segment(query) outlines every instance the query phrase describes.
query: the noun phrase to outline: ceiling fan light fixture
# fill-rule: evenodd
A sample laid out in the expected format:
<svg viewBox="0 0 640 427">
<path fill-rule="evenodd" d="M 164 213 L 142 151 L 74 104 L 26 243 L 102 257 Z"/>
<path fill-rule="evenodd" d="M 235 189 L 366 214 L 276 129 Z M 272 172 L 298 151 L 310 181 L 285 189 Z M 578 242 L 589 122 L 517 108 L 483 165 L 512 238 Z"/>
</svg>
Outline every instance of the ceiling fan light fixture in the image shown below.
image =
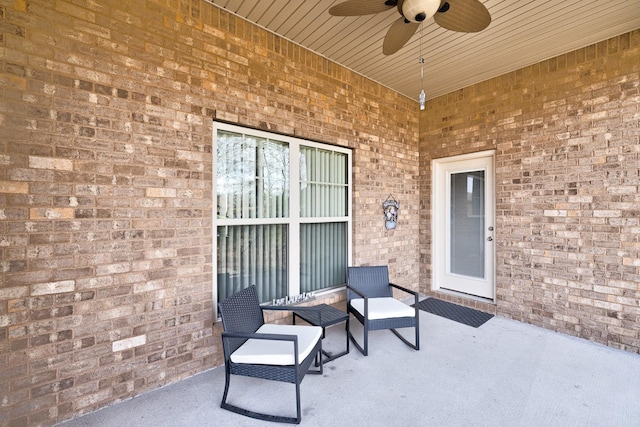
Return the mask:
<svg viewBox="0 0 640 427">
<path fill-rule="evenodd" d="M 438 10 L 441 4 L 440 0 L 405 0 L 402 2 L 401 9 L 402 14 L 409 22 L 419 23 L 433 16 Z"/>
</svg>

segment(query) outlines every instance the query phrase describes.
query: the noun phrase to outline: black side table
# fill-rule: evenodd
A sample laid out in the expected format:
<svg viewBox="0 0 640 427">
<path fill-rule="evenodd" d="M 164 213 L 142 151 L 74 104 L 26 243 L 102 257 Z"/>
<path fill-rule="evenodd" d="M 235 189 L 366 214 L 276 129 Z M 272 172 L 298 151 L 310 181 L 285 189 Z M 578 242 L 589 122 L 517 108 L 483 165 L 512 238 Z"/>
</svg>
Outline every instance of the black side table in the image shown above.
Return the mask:
<svg viewBox="0 0 640 427">
<path fill-rule="evenodd" d="M 311 306 L 316 310 L 300 310 L 292 309 L 293 313 L 293 325 L 296 321 L 296 316 L 299 317 L 308 323 L 314 326 L 320 326 L 323 330 L 323 339 L 325 336 L 325 328 L 337 324 L 341 322 L 345 322 L 346 347 L 346 351 L 332 355 L 323 349 L 322 351 L 326 358 L 323 358 L 323 364 L 349 353 L 349 339 L 348 335 L 349 321 L 349 314 L 343 312 L 333 307 L 326 304 L 320 304 L 316 306 Z"/>
</svg>

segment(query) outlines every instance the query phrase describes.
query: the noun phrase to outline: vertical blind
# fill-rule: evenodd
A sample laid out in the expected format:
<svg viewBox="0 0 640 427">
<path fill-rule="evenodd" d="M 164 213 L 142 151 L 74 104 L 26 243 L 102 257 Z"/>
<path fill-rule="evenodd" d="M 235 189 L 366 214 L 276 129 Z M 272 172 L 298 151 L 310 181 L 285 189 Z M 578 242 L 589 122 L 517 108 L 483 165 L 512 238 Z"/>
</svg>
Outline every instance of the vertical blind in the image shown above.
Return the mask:
<svg viewBox="0 0 640 427">
<path fill-rule="evenodd" d="M 255 226 L 221 226 L 217 228 L 218 302 L 245 288 L 255 284 L 261 301 L 265 301 L 275 298 L 281 298 L 287 295 L 287 280 L 286 225 L 257 225 Z"/>
<path fill-rule="evenodd" d="M 347 252 L 346 223 L 321 223 L 319 224 L 302 224 L 300 236 L 301 255 L 300 260 L 301 264 L 300 275 L 301 292 L 314 292 L 329 287 L 346 283 Z"/>
<path fill-rule="evenodd" d="M 261 302 L 291 295 L 292 288 L 299 292 L 311 292 L 342 285 L 346 282 L 350 226 L 349 211 L 349 153 L 319 147 L 282 141 L 278 136 L 271 137 L 257 136 L 250 132 L 240 132 L 218 129 L 215 135 L 216 153 L 216 234 L 217 300 L 221 301 L 236 292 L 251 285 L 256 285 Z M 299 264 L 299 277 L 290 277 L 292 259 Z M 292 195 L 292 163 L 299 181 L 294 187 L 296 193 Z M 290 235 L 292 229 L 296 231 L 296 235 Z"/>
<path fill-rule="evenodd" d="M 320 290 L 326 287 L 335 286 L 346 282 L 347 223 L 344 219 L 348 213 L 347 155 L 328 150 L 309 147 L 300 147 L 300 217 L 319 219 L 339 218 L 339 222 L 305 223 L 301 225 L 300 242 L 301 251 L 300 262 L 300 284 L 301 292 L 308 292 Z"/>
<path fill-rule="evenodd" d="M 306 147 L 300 147 L 300 171 L 301 217 L 343 217 L 347 215 L 347 194 L 348 188 L 346 172 L 347 168 L 347 159 L 345 154 L 333 152 L 321 149 Z"/>
</svg>

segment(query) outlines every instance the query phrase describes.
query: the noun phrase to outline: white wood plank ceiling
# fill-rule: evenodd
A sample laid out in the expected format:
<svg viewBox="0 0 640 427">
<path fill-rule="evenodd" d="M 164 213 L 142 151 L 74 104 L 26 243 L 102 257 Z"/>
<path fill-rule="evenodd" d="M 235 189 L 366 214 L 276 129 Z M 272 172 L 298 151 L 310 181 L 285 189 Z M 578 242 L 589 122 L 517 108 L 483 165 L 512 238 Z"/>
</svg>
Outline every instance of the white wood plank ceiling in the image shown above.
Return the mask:
<svg viewBox="0 0 640 427">
<path fill-rule="evenodd" d="M 419 58 L 424 57 L 424 86 L 427 100 L 576 49 L 640 28 L 640 0 L 481 0 L 491 14 L 492 23 L 480 33 L 460 33 L 440 28 L 432 18 L 426 20 L 405 46 L 393 55 L 382 55 L 382 43 L 388 28 L 400 16 L 396 7 L 378 14 L 355 17 L 334 17 L 327 10 L 343 0 L 207 0 L 212 3 L 264 28 L 313 51 L 417 101 L 421 86 Z"/>
</svg>

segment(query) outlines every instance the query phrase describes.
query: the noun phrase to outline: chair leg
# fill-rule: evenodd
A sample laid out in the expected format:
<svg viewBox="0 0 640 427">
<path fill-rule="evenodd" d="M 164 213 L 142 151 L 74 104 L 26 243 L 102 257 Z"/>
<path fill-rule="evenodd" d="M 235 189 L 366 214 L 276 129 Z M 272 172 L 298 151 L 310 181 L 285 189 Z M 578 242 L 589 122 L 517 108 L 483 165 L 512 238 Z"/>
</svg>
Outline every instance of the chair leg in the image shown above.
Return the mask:
<svg viewBox="0 0 640 427">
<path fill-rule="evenodd" d="M 392 332 L 402 341 L 407 345 L 412 348 L 416 350 L 419 350 L 419 330 L 417 326 L 415 328 L 416 335 L 415 338 L 415 345 L 402 336 L 396 329 L 391 329 Z"/>
<path fill-rule="evenodd" d="M 406 344 L 410 347 L 416 350 L 420 350 L 419 335 L 419 315 L 418 302 L 418 298 L 416 295 L 416 301 L 414 305 L 415 309 L 415 323 L 414 327 L 415 331 L 415 345 L 411 343 L 401 335 L 394 329 L 391 329 L 392 332 Z"/>
<path fill-rule="evenodd" d="M 257 412 L 249 410 L 230 404 L 226 402 L 226 393 L 221 404 L 221 408 L 228 410 L 235 413 L 257 419 L 266 421 L 283 423 L 298 424 L 301 422 L 300 386 L 300 384 L 296 382 L 296 417 L 289 417 L 267 414 Z"/>
<path fill-rule="evenodd" d="M 221 407 L 223 407 L 226 405 L 226 401 L 229 389 L 230 379 L 230 371 L 228 365 L 225 365 L 225 385 L 222 399 L 221 403 Z"/>
<path fill-rule="evenodd" d="M 368 326 L 365 321 L 365 323 L 363 323 L 364 334 L 363 341 L 363 346 L 360 345 L 357 341 L 354 336 L 351 332 L 349 328 L 348 331 L 348 338 L 352 341 L 354 345 L 364 356 L 368 356 Z"/>
<path fill-rule="evenodd" d="M 367 356 L 368 354 L 368 337 L 369 327 L 368 322 L 367 320 L 364 324 L 364 355 Z"/>
<path fill-rule="evenodd" d="M 298 424 L 301 422 L 300 384 L 299 379 L 296 383 L 296 417 L 289 417 L 267 414 L 253 411 L 246 409 L 227 403 L 227 399 L 230 383 L 231 374 L 229 366 L 225 364 L 225 386 L 221 403 L 221 408 L 225 409 L 238 414 L 249 417 L 266 421 L 285 423 Z"/>
<path fill-rule="evenodd" d="M 297 412 L 295 424 L 299 424 L 301 420 L 301 411 L 300 392 L 300 381 L 296 382 L 296 408 Z"/>
<path fill-rule="evenodd" d="M 348 317 L 345 323 L 346 341 L 346 353 L 348 354 L 350 350 L 349 348 L 349 344 L 350 342 L 348 334 L 349 330 L 350 319 Z"/>
<path fill-rule="evenodd" d="M 241 415 L 246 416 L 257 419 L 266 421 L 282 423 L 299 424 L 301 421 L 301 411 L 299 405 L 297 409 L 297 413 L 296 417 L 288 417 L 266 414 L 256 412 L 248 410 L 226 403 L 221 406 L 222 408 Z"/>
</svg>

